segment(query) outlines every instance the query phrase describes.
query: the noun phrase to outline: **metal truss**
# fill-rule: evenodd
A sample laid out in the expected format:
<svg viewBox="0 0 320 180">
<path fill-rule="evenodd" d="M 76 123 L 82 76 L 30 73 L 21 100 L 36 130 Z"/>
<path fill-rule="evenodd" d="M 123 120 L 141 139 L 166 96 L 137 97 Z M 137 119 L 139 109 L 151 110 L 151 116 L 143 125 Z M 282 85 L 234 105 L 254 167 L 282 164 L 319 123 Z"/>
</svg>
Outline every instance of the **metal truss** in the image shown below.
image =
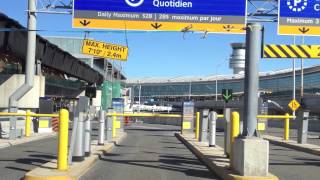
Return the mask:
<svg viewBox="0 0 320 180">
<path fill-rule="evenodd" d="M 278 0 L 248 0 L 247 5 L 247 18 L 248 22 L 277 22 L 278 18 Z"/>
<path fill-rule="evenodd" d="M 41 13 L 56 14 L 72 14 L 73 4 L 73 0 L 37 0 L 37 13 Z"/>
</svg>

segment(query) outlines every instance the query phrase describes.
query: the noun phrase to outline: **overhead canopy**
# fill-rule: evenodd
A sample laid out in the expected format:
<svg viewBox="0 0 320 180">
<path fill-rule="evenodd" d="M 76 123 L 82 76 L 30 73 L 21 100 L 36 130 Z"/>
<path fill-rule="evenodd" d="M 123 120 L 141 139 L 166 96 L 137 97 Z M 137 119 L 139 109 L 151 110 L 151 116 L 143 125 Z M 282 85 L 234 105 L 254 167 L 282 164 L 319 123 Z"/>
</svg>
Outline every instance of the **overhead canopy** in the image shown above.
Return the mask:
<svg viewBox="0 0 320 180">
<path fill-rule="evenodd" d="M 95 83 L 100 84 L 103 82 L 103 76 L 98 72 L 85 63 L 76 58 L 69 53 L 61 49 L 57 46 L 51 43 L 45 39 L 38 35 L 37 34 L 36 58 L 42 62 L 42 65 L 49 67 L 69 75 L 91 83 Z M 27 51 L 27 29 L 21 25 L 16 21 L 8 17 L 0 12 L 0 51 L 4 51 L 8 53 L 12 54 L 22 59 L 25 59 Z"/>
</svg>

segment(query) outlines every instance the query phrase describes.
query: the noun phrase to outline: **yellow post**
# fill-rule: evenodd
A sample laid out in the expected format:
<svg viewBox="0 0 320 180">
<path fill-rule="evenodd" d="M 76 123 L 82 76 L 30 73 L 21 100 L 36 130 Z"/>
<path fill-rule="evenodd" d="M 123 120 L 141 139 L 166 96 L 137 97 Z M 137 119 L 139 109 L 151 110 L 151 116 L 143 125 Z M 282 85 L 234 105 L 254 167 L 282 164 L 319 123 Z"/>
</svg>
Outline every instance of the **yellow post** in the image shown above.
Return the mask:
<svg viewBox="0 0 320 180">
<path fill-rule="evenodd" d="M 200 112 L 197 112 L 196 115 L 196 124 L 195 135 L 195 139 L 198 140 L 199 139 L 199 135 L 200 123 Z"/>
<path fill-rule="evenodd" d="M 284 123 L 284 140 L 289 140 L 289 136 L 290 126 L 290 120 L 289 116 L 290 116 L 287 112 L 285 115 L 286 117 Z"/>
<path fill-rule="evenodd" d="M 233 144 L 235 139 L 240 133 L 240 116 L 238 112 L 232 112 L 231 123 L 230 141 L 230 166 L 232 166 L 233 156 Z"/>
<path fill-rule="evenodd" d="M 68 134 L 69 118 L 69 114 L 68 110 L 64 109 L 61 109 L 59 115 L 59 129 L 58 148 L 58 160 L 57 167 L 58 165 L 58 170 L 65 171 L 68 169 L 68 162 L 67 158 L 68 148 Z"/>
<path fill-rule="evenodd" d="M 31 112 L 32 111 L 28 110 L 26 112 L 25 130 L 25 137 L 30 137 L 31 131 L 30 133 L 31 129 L 31 118 L 30 114 L 31 116 Z"/>
<path fill-rule="evenodd" d="M 112 116 L 113 121 L 112 130 L 112 137 L 116 137 L 116 123 L 117 119 L 116 116 L 116 112 L 114 112 Z"/>
</svg>

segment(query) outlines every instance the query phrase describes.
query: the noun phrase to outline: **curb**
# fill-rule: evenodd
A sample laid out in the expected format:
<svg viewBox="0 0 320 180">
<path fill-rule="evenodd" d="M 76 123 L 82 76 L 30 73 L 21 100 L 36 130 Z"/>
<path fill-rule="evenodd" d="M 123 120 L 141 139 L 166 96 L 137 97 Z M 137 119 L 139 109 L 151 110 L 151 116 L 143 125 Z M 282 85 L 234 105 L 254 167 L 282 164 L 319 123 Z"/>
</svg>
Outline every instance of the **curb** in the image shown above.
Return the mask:
<svg viewBox="0 0 320 180">
<path fill-rule="evenodd" d="M 85 160 L 81 162 L 75 162 L 71 165 L 67 171 L 59 171 L 56 169 L 57 163 L 56 159 L 32 170 L 25 174 L 24 180 L 73 180 L 80 179 L 92 166 L 99 158 L 103 153 L 111 151 L 114 146 L 122 141 L 127 135 L 128 134 L 123 132 L 121 136 L 114 139 L 113 143 L 109 143 L 104 145 L 105 146 L 99 146 L 95 145 L 93 148 L 91 156 L 85 158 Z M 96 141 L 95 144 L 97 144 Z"/>
<path fill-rule="evenodd" d="M 303 152 L 315 155 L 320 155 L 320 146 L 315 145 L 311 144 L 299 144 L 296 142 L 291 140 L 285 141 L 280 138 L 272 136 L 262 136 L 263 139 L 267 140 L 271 143 L 277 145 L 288 148 Z M 308 146 L 310 147 L 305 147 Z"/>
<path fill-rule="evenodd" d="M 175 133 L 175 136 L 184 144 L 185 144 L 188 149 L 197 156 L 200 160 L 206 164 L 208 168 L 212 171 L 219 177 L 224 180 L 279 180 L 278 177 L 274 176 L 273 174 L 269 173 L 267 177 L 253 176 L 241 176 L 237 175 L 230 169 L 229 164 L 229 159 L 222 155 L 223 149 L 218 146 L 212 148 L 211 152 L 215 149 L 222 152 L 222 153 L 217 153 L 218 155 L 213 156 L 215 157 L 210 157 L 211 155 L 201 152 L 201 149 L 188 141 L 188 139 L 182 135 L 178 133 Z"/>
<path fill-rule="evenodd" d="M 13 146 L 22 144 L 31 142 L 41 140 L 48 138 L 54 137 L 58 134 L 56 133 L 51 133 L 49 134 L 41 135 L 28 137 L 24 137 L 20 139 L 12 140 L 14 142 L 6 142 L 0 143 L 0 149 L 9 147 L 13 147 Z M 8 141 L 10 141 L 9 139 Z"/>
</svg>

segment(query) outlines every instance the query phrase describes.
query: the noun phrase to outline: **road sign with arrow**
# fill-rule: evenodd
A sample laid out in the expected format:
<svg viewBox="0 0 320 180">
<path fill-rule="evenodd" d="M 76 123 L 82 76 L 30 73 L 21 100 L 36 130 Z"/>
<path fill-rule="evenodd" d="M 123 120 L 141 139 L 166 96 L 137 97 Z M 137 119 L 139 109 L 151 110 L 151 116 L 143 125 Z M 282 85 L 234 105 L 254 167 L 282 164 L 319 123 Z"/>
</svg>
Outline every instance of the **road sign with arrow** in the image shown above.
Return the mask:
<svg viewBox="0 0 320 180">
<path fill-rule="evenodd" d="M 100 29 L 130 30 L 157 31 L 182 31 L 187 27 L 192 27 L 191 31 L 200 31 L 236 34 L 243 34 L 245 33 L 247 1 L 245 0 L 223 0 L 218 1 L 208 0 L 190 0 L 186 1 L 182 0 L 106 0 L 96 0 L 92 1 L 84 0 L 74 0 L 73 11 L 73 28 Z"/>
<path fill-rule="evenodd" d="M 279 24 L 278 29 L 278 34 L 283 35 L 296 35 L 311 36 L 320 35 L 320 12 L 319 14 L 320 8 L 320 1 L 318 0 L 279 0 L 279 4 L 278 21 Z"/>
<path fill-rule="evenodd" d="M 225 102 L 228 103 L 231 99 L 232 101 L 233 94 L 233 90 L 231 89 L 222 89 L 222 96 Z"/>
<path fill-rule="evenodd" d="M 162 25 L 163 24 L 155 23 L 150 25 L 155 29 L 159 29 Z"/>
<path fill-rule="evenodd" d="M 78 21 L 80 22 L 80 25 L 81 23 L 84 27 L 90 24 L 90 21 L 88 21 L 85 19 L 83 20 Z"/>
</svg>

